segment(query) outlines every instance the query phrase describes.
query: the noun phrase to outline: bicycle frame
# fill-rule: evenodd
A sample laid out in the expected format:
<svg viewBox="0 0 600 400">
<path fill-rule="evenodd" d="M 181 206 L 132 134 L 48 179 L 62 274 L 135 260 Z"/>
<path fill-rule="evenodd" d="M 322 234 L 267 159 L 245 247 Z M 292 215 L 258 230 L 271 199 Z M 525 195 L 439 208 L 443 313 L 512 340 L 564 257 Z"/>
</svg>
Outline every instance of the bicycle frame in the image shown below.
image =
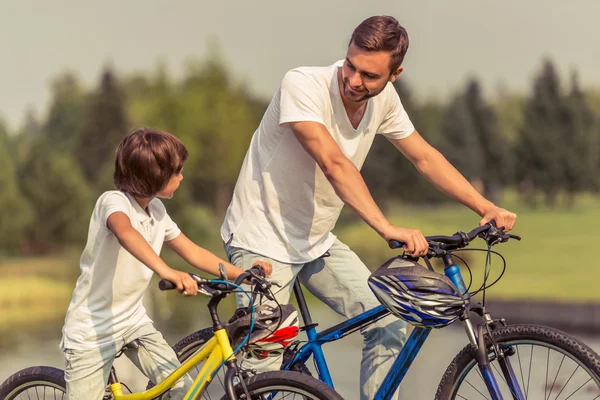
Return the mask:
<svg viewBox="0 0 600 400">
<path fill-rule="evenodd" d="M 233 358 L 233 352 L 225 329 L 215 330 L 215 336 L 208 341 L 205 346 L 198 350 L 196 354 L 171 374 L 164 380 L 151 389 L 139 393 L 123 394 L 121 382 L 111 383 L 110 388 L 115 400 L 151 400 L 161 395 L 170 389 L 174 384 L 194 367 L 204 360 L 207 360 L 184 397 L 184 400 L 194 399 L 205 387 L 211 380 L 214 375 L 222 364 L 224 360 Z"/>
<path fill-rule="evenodd" d="M 127 394 L 123 394 L 122 385 L 118 380 L 113 368 L 109 377 L 110 389 L 115 400 L 151 400 L 156 398 L 172 388 L 175 383 L 194 367 L 206 359 L 206 361 L 193 383 L 184 396 L 183 400 L 190 400 L 195 398 L 204 390 L 223 364 L 228 368 L 225 377 L 225 390 L 228 398 L 232 399 L 236 398 L 234 389 L 233 378 L 239 373 L 234 352 L 231 346 L 228 334 L 218 315 L 217 310 L 218 304 L 227 294 L 220 294 L 211 298 L 207 306 L 213 322 L 214 336 L 187 361 L 165 379 L 154 387 L 143 392 Z"/>
<path fill-rule="evenodd" d="M 317 332 L 316 325 L 312 321 L 300 284 L 297 280 L 294 284 L 294 292 L 304 324 L 302 329 L 306 331 L 308 338 L 308 342 L 299 348 L 293 359 L 281 368 L 288 369 L 296 362 L 306 362 L 312 354 L 314 357 L 319 379 L 335 389 L 322 349 L 322 344 L 340 339 L 352 331 L 369 325 L 391 313 L 383 306 L 379 306 L 321 332 Z M 467 305 L 463 314 L 460 318 L 470 342 L 476 352 L 476 357 L 480 371 L 493 400 L 502 400 L 503 398 L 491 367 L 486 349 L 482 327 L 476 332 L 470 320 L 470 298 L 467 292 L 459 267 L 455 264 L 451 255 L 447 254 L 442 257 L 445 268 L 445 273 L 458 289 L 465 294 Z M 431 328 L 419 328 L 414 328 L 375 396 L 374 400 L 389 400 L 393 396 L 430 333 Z M 524 400 L 513 370 L 508 359 L 502 356 L 499 360 L 504 377 L 515 399 Z M 491 317 L 487 314 L 482 316 L 487 322 L 492 323 Z"/>
</svg>

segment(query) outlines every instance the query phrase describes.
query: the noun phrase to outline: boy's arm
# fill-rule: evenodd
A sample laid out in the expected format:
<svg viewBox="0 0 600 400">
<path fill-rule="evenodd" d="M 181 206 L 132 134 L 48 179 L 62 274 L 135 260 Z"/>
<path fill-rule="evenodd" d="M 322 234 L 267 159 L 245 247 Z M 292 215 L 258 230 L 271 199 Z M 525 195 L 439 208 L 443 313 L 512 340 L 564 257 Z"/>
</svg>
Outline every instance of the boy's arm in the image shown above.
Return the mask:
<svg viewBox="0 0 600 400">
<path fill-rule="evenodd" d="M 219 267 L 220 262 L 225 265 L 228 279 L 236 279 L 243 271 L 243 270 L 218 257 L 211 252 L 197 245 L 181 232 L 175 239 L 166 242 L 167 245 L 187 262 L 198 269 L 209 273 L 215 276 L 220 276 Z M 268 277 L 271 272 L 271 264 L 264 262 L 258 262 L 254 265 L 260 265 Z"/>
<path fill-rule="evenodd" d="M 137 259 L 157 274 L 161 279 L 165 279 L 170 281 L 177 285 L 177 289 L 181 292 L 185 290 L 188 295 L 195 295 L 198 290 L 197 282 L 186 273 L 172 269 L 159 257 L 151 246 L 146 241 L 138 231 L 134 229 L 128 216 L 122 212 L 113 212 L 107 219 L 107 228 L 111 230 L 118 240 L 121 246 L 124 248 Z"/>
</svg>

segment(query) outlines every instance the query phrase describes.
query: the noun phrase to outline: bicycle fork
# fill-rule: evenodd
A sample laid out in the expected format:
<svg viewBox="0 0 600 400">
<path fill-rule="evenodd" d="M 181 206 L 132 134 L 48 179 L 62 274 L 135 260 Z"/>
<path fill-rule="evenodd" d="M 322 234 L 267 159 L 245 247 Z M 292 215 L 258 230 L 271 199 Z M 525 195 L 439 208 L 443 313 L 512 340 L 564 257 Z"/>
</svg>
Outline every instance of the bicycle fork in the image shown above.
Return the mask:
<svg viewBox="0 0 600 400">
<path fill-rule="evenodd" d="M 490 327 L 494 329 L 495 323 L 487 313 L 480 307 L 467 307 L 463 315 L 460 319 L 474 352 L 474 357 L 477 362 L 480 373 L 493 400 L 502 400 L 503 398 L 490 361 L 497 359 L 506 383 L 511 393 L 514 400 L 524 400 L 525 398 L 520 388 L 515 374 L 508 357 L 511 355 L 510 350 L 500 349 L 490 334 L 489 338 L 493 346 L 493 351 L 488 354 L 485 338 L 484 328 Z M 446 276 L 453 282 L 455 286 L 463 295 L 466 300 L 470 300 L 470 296 L 465 286 L 459 267 L 455 264 L 451 255 L 447 254 L 442 257 L 444 264 Z M 471 321 L 469 313 L 471 311 L 477 312 L 484 320 L 477 326 L 477 332 Z M 490 354 L 494 357 L 490 360 Z"/>
</svg>

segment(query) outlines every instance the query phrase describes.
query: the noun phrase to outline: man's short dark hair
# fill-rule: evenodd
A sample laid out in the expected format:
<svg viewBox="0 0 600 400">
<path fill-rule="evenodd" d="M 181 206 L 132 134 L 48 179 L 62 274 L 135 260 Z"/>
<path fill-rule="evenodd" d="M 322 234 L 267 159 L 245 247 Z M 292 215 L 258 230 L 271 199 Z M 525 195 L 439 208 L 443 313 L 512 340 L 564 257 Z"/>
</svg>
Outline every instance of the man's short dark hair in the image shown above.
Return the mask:
<svg viewBox="0 0 600 400">
<path fill-rule="evenodd" d="M 135 197 L 147 198 L 152 197 L 162 190 L 173 176 L 180 173 L 187 158 L 188 153 L 182 142 L 172 134 L 147 128 L 136 128 L 123 139 L 116 151 L 114 182 L 117 188 L 130 194 Z"/>
<path fill-rule="evenodd" d="M 350 44 L 354 43 L 358 48 L 368 51 L 386 51 L 391 53 L 391 57 L 390 68 L 391 72 L 395 71 L 402 63 L 409 46 L 409 41 L 407 32 L 394 17 L 388 16 L 373 16 L 363 21 L 354 31 L 350 40 Z"/>
</svg>

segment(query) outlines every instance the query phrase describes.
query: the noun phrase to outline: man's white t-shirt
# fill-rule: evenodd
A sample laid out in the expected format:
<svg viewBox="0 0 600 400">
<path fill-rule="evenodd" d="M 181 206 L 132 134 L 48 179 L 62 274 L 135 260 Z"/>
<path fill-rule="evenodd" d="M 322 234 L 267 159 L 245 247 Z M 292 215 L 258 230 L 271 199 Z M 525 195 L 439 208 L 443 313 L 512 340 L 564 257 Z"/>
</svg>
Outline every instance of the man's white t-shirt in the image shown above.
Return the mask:
<svg viewBox="0 0 600 400">
<path fill-rule="evenodd" d="M 289 122 L 310 121 L 321 123 L 326 127 L 345 155 L 360 171 L 376 134 L 382 134 L 391 139 L 402 139 L 414 132 L 414 127 L 402 105 L 396 91 L 390 82 L 379 95 L 368 100 L 364 115 L 356 130 L 351 124 L 343 104 L 338 84 L 337 72 L 344 62 L 340 61 L 328 67 L 300 67 L 287 72 L 254 134 L 242 166 L 230 205 L 221 229 L 222 239 L 232 245 L 287 263 L 305 263 L 322 256 L 333 244 L 335 237 L 331 232 L 335 225 L 344 204 L 311 155 L 302 147 L 289 126 Z"/>
<path fill-rule="evenodd" d="M 107 218 L 115 212 L 124 212 L 129 218 L 132 225 L 147 241 L 157 254 L 160 254 L 163 242 L 175 239 L 181 232 L 166 212 L 165 207 L 159 199 L 155 198 L 148 204 L 148 213 L 142 209 L 135 199 L 128 194 L 120 191 L 108 191 L 101 195 L 94 208 L 89 226 L 88 239 L 80 261 L 81 274 L 77 281 L 65 319 L 61 347 L 73 349 L 89 349 L 113 342 L 147 323 L 152 323 L 142 304 L 143 297 L 154 272 L 138 260 L 120 245 L 117 238 L 107 227 Z"/>
</svg>

